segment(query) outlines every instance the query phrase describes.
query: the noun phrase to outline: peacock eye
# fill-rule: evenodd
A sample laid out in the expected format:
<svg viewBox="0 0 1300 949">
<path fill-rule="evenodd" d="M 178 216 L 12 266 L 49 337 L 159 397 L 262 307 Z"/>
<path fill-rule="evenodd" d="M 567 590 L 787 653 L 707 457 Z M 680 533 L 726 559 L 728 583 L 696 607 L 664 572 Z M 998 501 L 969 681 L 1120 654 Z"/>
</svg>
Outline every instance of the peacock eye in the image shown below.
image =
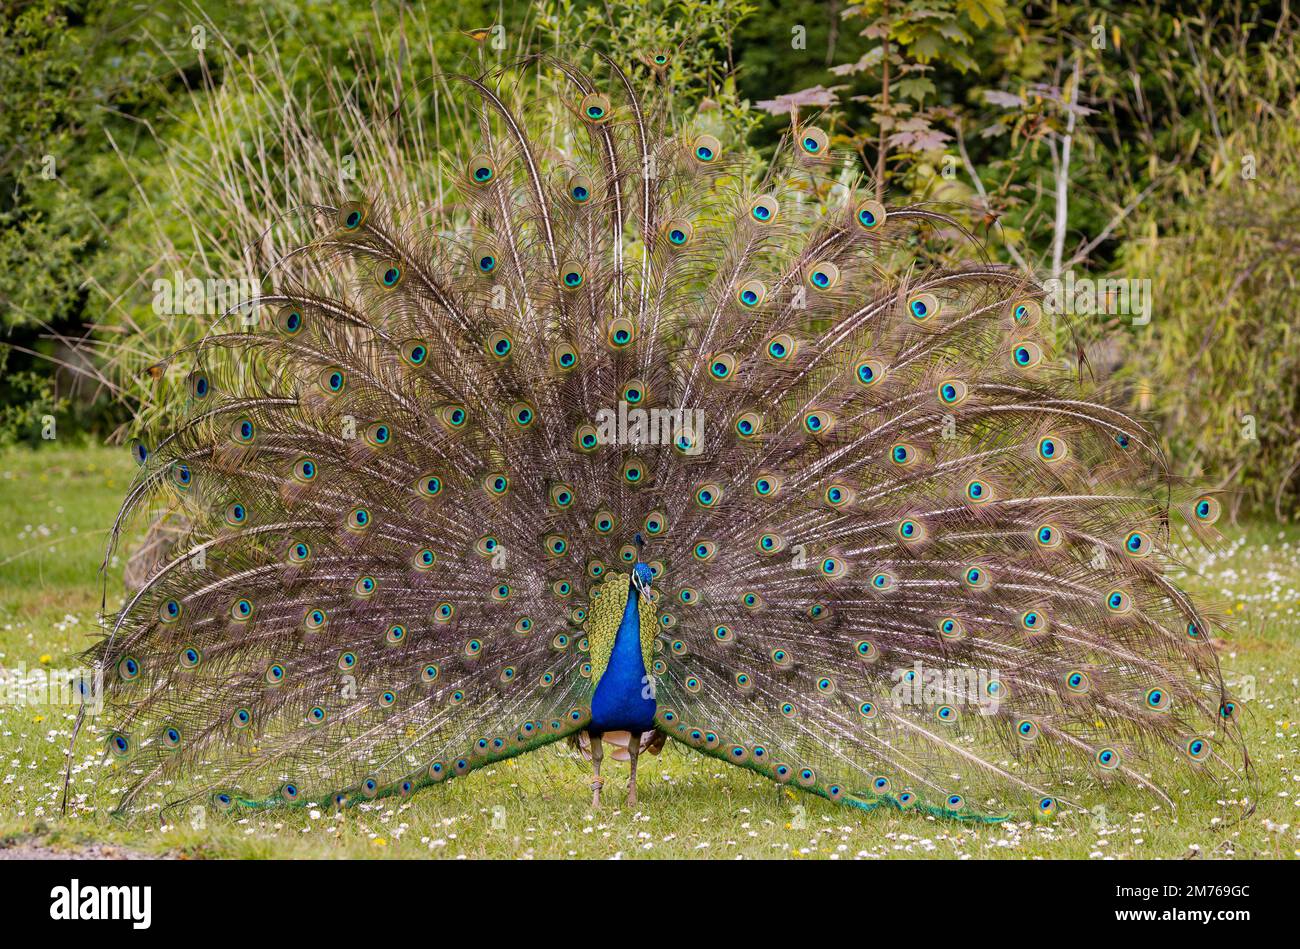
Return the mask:
<svg viewBox="0 0 1300 949">
<path fill-rule="evenodd" d="M 751 204 L 750 211 L 751 219 L 761 224 L 768 224 L 775 220 L 779 211 L 778 202 L 772 196 L 760 196 Z"/>
<path fill-rule="evenodd" d="M 444 485 L 440 476 L 436 474 L 431 473 L 423 476 L 416 481 L 415 488 L 418 493 L 428 498 L 433 498 L 438 496 L 442 493 Z"/>
<path fill-rule="evenodd" d="M 1116 589 L 1107 593 L 1105 600 L 1107 610 L 1113 615 L 1119 616 L 1129 613 L 1133 607 L 1133 603 L 1129 594 L 1123 590 Z"/>
<path fill-rule="evenodd" d="M 799 145 L 803 153 L 808 156 L 815 157 L 823 156 L 827 149 L 830 142 L 827 135 L 822 129 L 810 127 L 803 130 L 799 137 Z"/>
<path fill-rule="evenodd" d="M 1193 511 L 1195 519 L 1198 523 L 1209 525 L 1214 524 L 1219 518 L 1221 511 L 1220 502 L 1215 498 L 1208 496 L 1203 496 L 1193 501 Z"/>
<path fill-rule="evenodd" d="M 617 350 L 624 349 L 635 340 L 635 328 L 632 322 L 626 318 L 616 318 L 610 322 L 606 335 L 607 341 L 611 347 Z"/>
<path fill-rule="evenodd" d="M 938 398 L 943 405 L 953 407 L 960 405 L 966 401 L 969 393 L 969 387 L 964 381 L 953 379 L 948 379 L 940 382 L 938 389 Z"/>
<path fill-rule="evenodd" d="M 740 285 L 736 293 L 736 299 L 741 306 L 747 309 L 752 309 L 761 305 L 766 297 L 766 289 L 763 283 L 757 280 L 748 280 Z"/>
<path fill-rule="evenodd" d="M 623 385 L 620 391 L 620 398 L 631 406 L 636 406 L 641 404 L 646 398 L 648 389 L 645 383 L 640 379 L 632 379 Z"/>
<path fill-rule="evenodd" d="M 587 203 L 591 198 L 594 191 L 593 181 L 586 175 L 576 175 L 569 179 L 567 186 L 567 194 L 570 200 L 575 204 L 581 205 Z"/>
<path fill-rule="evenodd" d="M 691 223 L 683 219 L 674 218 L 665 223 L 663 232 L 672 248 L 680 248 L 690 243 L 694 235 L 694 229 Z"/>
<path fill-rule="evenodd" d="M 718 484 L 714 482 L 708 482 L 698 487 L 695 493 L 695 501 L 700 507 L 707 508 L 713 507 L 721 502 L 722 495 L 722 487 Z"/>
<path fill-rule="evenodd" d="M 938 630 L 940 637 L 946 641 L 953 642 L 961 640 L 965 637 L 965 629 L 963 624 L 955 617 L 943 617 L 938 624 Z"/>
<path fill-rule="evenodd" d="M 1123 549 L 1128 556 L 1135 558 L 1142 558 L 1148 556 L 1154 547 L 1151 537 L 1143 531 L 1136 530 L 1129 533 L 1124 540 Z"/>
<path fill-rule="evenodd" d="M 736 362 L 735 357 L 727 353 L 718 353 L 709 358 L 709 369 L 711 377 L 718 381 L 725 381 L 731 379 L 736 370 Z"/>
<path fill-rule="evenodd" d="M 835 578 L 843 575 L 846 571 L 846 564 L 842 559 L 835 557 L 827 557 L 822 560 L 820 564 L 820 572 L 825 576 L 829 578 Z"/>
<path fill-rule="evenodd" d="M 562 288 L 568 291 L 574 291 L 580 289 L 585 281 L 585 271 L 582 265 L 575 261 L 568 261 L 560 266 L 560 280 Z"/>
<path fill-rule="evenodd" d="M 870 199 L 859 203 L 854 212 L 854 219 L 858 226 L 867 231 L 877 230 L 883 225 L 886 219 L 886 211 L 883 205 L 876 201 Z"/>
<path fill-rule="evenodd" d="M 1036 452 L 1038 459 L 1052 465 L 1065 459 L 1068 455 L 1068 444 L 1058 436 L 1050 434 L 1039 439 L 1036 448 Z"/>
<path fill-rule="evenodd" d="M 970 504 L 978 506 L 986 505 L 994 499 L 995 493 L 991 484 L 979 478 L 975 478 L 966 483 L 964 494 L 966 501 Z"/>
<path fill-rule="evenodd" d="M 583 98 L 579 106 L 579 112 L 584 119 L 593 124 L 599 124 L 605 122 L 610 117 L 611 105 L 608 97 L 599 93 L 590 93 Z"/>
<path fill-rule="evenodd" d="M 531 427 L 537 417 L 534 408 L 528 403 L 520 401 L 514 404 L 509 409 L 508 416 L 513 423 L 521 429 L 526 429 Z"/>
<path fill-rule="evenodd" d="M 622 474 L 624 483 L 630 486 L 636 486 L 642 484 L 646 479 L 646 469 L 644 463 L 639 459 L 635 458 L 631 458 L 624 464 Z"/>
<path fill-rule="evenodd" d="M 1021 628 L 1026 632 L 1040 636 L 1048 630 L 1048 617 L 1038 610 L 1027 610 L 1021 613 Z"/>
<path fill-rule="evenodd" d="M 647 533 L 652 536 L 658 536 L 667 533 L 669 521 L 666 514 L 657 511 L 646 516 L 643 525 Z"/>
<path fill-rule="evenodd" d="M 856 496 L 856 492 L 845 484 L 834 483 L 825 489 L 823 497 L 828 505 L 835 508 L 841 508 L 851 503 Z"/>
<path fill-rule="evenodd" d="M 235 421 L 232 425 L 230 431 L 231 439 L 238 444 L 245 445 L 251 444 L 255 438 L 256 430 L 255 426 L 251 419 L 243 418 Z"/>
<path fill-rule="evenodd" d="M 554 506 L 560 509 L 566 509 L 573 503 L 574 497 L 574 492 L 572 487 L 565 483 L 557 483 L 551 487 L 549 494 L 551 502 Z"/>
<path fill-rule="evenodd" d="M 1043 360 L 1043 349 L 1036 343 L 1027 341 L 1012 345 L 1012 361 L 1015 368 L 1025 370 L 1037 367 Z"/>
<path fill-rule="evenodd" d="M 320 388 L 328 395 L 337 395 L 345 389 L 346 379 L 344 371 L 337 367 L 329 367 L 321 371 L 318 380 Z"/>
<path fill-rule="evenodd" d="M 733 426 L 736 433 L 743 439 L 751 439 L 758 435 L 762 428 L 763 419 L 757 412 L 747 411 L 737 416 Z"/>
<path fill-rule="evenodd" d="M 931 293 L 921 293 L 909 299 L 907 303 L 907 311 L 912 320 L 919 324 L 929 323 L 938 313 L 940 308 L 939 300 Z"/>
<path fill-rule="evenodd" d="M 302 330 L 305 324 L 305 319 L 301 309 L 291 304 L 280 309 L 276 316 L 275 323 L 278 330 L 288 336 L 295 336 Z"/>
<path fill-rule="evenodd" d="M 472 156 L 467 165 L 467 173 L 472 183 L 480 186 L 484 186 L 490 183 L 495 179 L 497 172 L 496 165 L 489 156 L 480 153 Z"/>
<path fill-rule="evenodd" d="M 354 231 L 360 228 L 367 220 L 368 210 L 366 206 L 359 202 L 347 202 L 339 208 L 337 220 L 340 228 L 346 231 Z"/>
<path fill-rule="evenodd" d="M 562 372 L 567 372 L 575 367 L 578 362 L 578 354 L 576 349 L 570 344 L 566 342 L 556 346 L 552 354 L 553 364 Z"/>
<path fill-rule="evenodd" d="M 857 384 L 865 388 L 870 388 L 876 386 L 885 378 L 886 372 L 885 364 L 880 360 L 871 356 L 863 355 L 858 358 L 854 365 L 854 373 Z"/>
<path fill-rule="evenodd" d="M 814 408 L 806 411 L 802 418 L 802 424 L 805 431 L 809 434 L 815 436 L 820 436 L 828 434 L 834 426 L 835 418 L 831 412 L 818 408 Z"/>
<path fill-rule="evenodd" d="M 1029 327 L 1038 322 L 1042 315 L 1041 305 L 1035 300 L 1018 300 L 1011 303 L 1010 310 L 1013 324 L 1018 327 Z"/>
<path fill-rule="evenodd" d="M 812 289 L 821 291 L 833 289 L 839 284 L 841 275 L 838 266 L 828 261 L 823 261 L 811 265 L 806 272 L 806 282 Z"/>
<path fill-rule="evenodd" d="M 691 147 L 691 154 L 695 161 L 703 165 L 713 164 L 721 153 L 721 144 L 716 137 L 709 135 L 701 135 L 694 140 Z"/>
<path fill-rule="evenodd" d="M 403 343 L 401 352 L 404 360 L 410 365 L 414 367 L 422 366 L 426 361 L 429 353 L 427 342 L 414 338 Z"/>
</svg>

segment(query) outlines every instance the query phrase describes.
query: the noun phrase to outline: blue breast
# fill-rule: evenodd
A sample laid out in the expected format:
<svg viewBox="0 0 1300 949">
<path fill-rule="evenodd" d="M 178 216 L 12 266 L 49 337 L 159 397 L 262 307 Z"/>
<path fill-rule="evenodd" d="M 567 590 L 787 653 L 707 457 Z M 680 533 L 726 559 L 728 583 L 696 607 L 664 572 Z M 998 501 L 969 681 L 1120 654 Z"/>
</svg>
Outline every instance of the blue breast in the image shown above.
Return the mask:
<svg viewBox="0 0 1300 949">
<path fill-rule="evenodd" d="M 638 595 L 635 585 L 631 585 L 627 602 L 609 662 L 597 685 L 592 702 L 592 722 L 588 730 L 598 734 L 608 731 L 626 730 L 636 733 L 653 729 L 656 704 L 654 698 L 642 697 L 650 691 L 641 652 Z"/>
</svg>

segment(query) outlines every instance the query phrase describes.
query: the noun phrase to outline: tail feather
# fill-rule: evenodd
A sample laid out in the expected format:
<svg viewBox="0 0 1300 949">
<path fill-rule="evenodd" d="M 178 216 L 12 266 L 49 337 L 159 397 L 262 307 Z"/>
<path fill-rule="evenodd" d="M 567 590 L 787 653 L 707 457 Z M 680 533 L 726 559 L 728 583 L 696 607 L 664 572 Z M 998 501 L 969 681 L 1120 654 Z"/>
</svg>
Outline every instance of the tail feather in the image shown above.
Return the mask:
<svg viewBox="0 0 1300 949">
<path fill-rule="evenodd" d="M 1167 522 L 1177 513 L 1208 539 L 1220 505 L 1211 494 L 1168 500 L 1169 480 L 1155 436 L 1051 355 L 1040 290 L 1019 274 L 985 263 L 945 270 L 918 256 L 921 229 L 962 229 L 929 206 L 886 207 L 846 186 L 842 161 L 819 130 L 801 124 L 763 175 L 727 153 L 715 130 L 674 135 L 629 74 L 606 58 L 597 72 L 538 57 L 496 77 L 456 77 L 481 103 L 484 140 L 456 160 L 461 202 L 436 222 L 385 197 L 416 192 L 407 182 L 369 181 L 364 198 L 304 209 L 316 233 L 272 265 L 272 288 L 240 326 L 225 323 L 188 352 L 190 416 L 151 451 L 111 534 L 115 542 L 134 511 L 156 504 L 184 511 L 191 535 L 126 604 L 91 655 L 109 674 L 116 721 L 108 751 L 131 762 L 126 809 L 208 793 L 222 808 L 401 795 L 581 732 L 589 723 L 593 676 L 584 624 L 598 582 L 647 561 L 658 630 L 651 675 L 661 732 L 702 752 L 864 811 L 886 806 L 979 821 L 1024 797 L 1039 814 L 1057 809 L 1056 786 L 1087 773 L 1164 793 L 1151 777 L 1182 762 L 1205 773 L 1240 761 L 1239 739 L 1210 640 L 1214 621 L 1168 579 Z M 524 76 L 558 68 L 562 102 L 515 97 Z"/>
</svg>

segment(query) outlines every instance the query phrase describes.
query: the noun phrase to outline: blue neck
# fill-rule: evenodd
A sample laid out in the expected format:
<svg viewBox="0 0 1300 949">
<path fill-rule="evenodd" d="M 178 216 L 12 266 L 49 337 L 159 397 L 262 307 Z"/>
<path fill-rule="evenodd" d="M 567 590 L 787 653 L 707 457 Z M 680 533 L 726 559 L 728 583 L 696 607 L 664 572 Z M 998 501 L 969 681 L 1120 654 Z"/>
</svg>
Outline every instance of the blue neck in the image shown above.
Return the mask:
<svg viewBox="0 0 1300 949">
<path fill-rule="evenodd" d="M 609 662 L 597 685 L 592 702 L 592 721 L 589 731 L 599 734 L 606 731 L 625 730 L 637 733 L 652 729 L 656 705 L 654 698 L 648 698 L 650 681 L 645 670 L 640 638 L 639 596 L 636 586 L 632 584 Z"/>
</svg>

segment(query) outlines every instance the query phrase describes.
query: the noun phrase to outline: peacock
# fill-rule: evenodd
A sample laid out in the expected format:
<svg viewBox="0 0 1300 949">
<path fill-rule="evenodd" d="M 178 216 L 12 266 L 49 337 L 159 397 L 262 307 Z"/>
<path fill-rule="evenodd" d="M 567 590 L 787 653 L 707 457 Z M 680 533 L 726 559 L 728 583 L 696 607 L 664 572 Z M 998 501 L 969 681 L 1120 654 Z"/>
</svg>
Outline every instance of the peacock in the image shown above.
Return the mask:
<svg viewBox="0 0 1300 949">
<path fill-rule="evenodd" d="M 452 158 L 455 199 L 435 214 L 375 190 L 300 209 L 310 235 L 268 266 L 267 288 L 251 307 L 227 314 L 167 365 L 184 367 L 185 416 L 167 436 L 133 447 L 140 470 L 111 531 L 110 553 L 135 511 L 166 510 L 185 531 L 114 615 L 87 656 L 104 677 L 108 755 L 128 778 L 119 810 L 204 801 L 226 811 L 327 803 L 342 808 L 427 788 L 566 739 L 590 762 L 592 806 L 601 805 L 605 756 L 629 763 L 626 802 L 635 804 L 637 759 L 672 742 L 800 791 L 863 810 L 885 807 L 968 821 L 1051 814 L 1079 803 L 1061 792 L 1089 778 L 1136 785 L 1168 801 L 1167 784 L 1186 769 L 1210 778 L 1249 766 L 1212 641 L 1218 623 L 1170 579 L 1180 537 L 1214 540 L 1221 496 L 1180 487 L 1154 434 L 1105 387 L 1053 353 L 1056 321 L 1038 284 L 989 260 L 963 225 L 930 203 L 890 205 L 823 129 L 797 115 L 770 159 L 757 164 L 720 129 L 676 121 L 663 103 L 664 52 L 630 67 L 602 54 L 586 66 L 535 55 L 509 71 L 547 70 L 561 89 L 563 125 L 538 143 L 531 104 L 504 70 L 455 78 L 475 106 L 478 136 Z M 936 240 L 966 249 L 932 254 Z"/>
</svg>

